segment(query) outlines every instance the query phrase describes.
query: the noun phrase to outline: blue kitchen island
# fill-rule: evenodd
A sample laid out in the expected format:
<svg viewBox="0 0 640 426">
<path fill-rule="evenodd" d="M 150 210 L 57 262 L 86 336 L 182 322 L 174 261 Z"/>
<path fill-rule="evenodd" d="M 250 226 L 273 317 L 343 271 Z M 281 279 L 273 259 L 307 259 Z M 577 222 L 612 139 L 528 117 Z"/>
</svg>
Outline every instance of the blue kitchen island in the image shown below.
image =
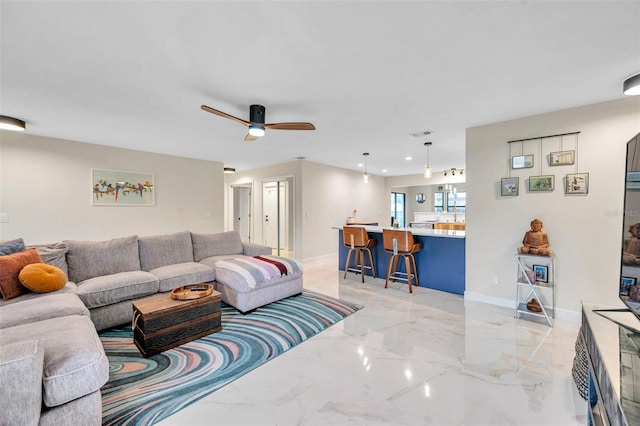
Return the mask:
<svg viewBox="0 0 640 426">
<path fill-rule="evenodd" d="M 461 295 L 464 295 L 465 285 L 465 231 L 457 231 L 411 228 L 415 242 L 422 244 L 422 250 L 415 254 L 418 274 L 419 286 Z M 385 280 L 389 260 L 391 255 L 383 250 L 382 227 L 372 226 L 365 226 L 370 238 L 375 238 L 377 243 L 372 249 L 372 253 L 377 277 Z M 343 245 L 343 229 L 336 227 L 339 231 L 339 269 L 344 271 L 348 248 Z M 405 271 L 403 262 L 399 262 L 399 271 Z M 354 274 L 350 271 L 348 277 Z M 353 255 L 351 261 L 353 265 Z M 371 273 L 366 271 L 366 275 Z"/>
</svg>

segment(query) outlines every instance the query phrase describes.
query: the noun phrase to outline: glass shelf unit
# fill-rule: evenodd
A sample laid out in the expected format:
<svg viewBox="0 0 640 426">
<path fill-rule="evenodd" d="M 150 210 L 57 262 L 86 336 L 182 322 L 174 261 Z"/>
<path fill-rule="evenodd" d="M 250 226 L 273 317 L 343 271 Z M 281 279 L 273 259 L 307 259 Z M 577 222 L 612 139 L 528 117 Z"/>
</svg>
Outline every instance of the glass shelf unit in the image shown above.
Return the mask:
<svg viewBox="0 0 640 426">
<path fill-rule="evenodd" d="M 554 257 L 523 254 L 518 253 L 514 255 L 517 265 L 516 288 L 516 318 L 520 318 L 521 314 L 545 319 L 549 326 L 553 326 L 552 320 L 555 316 L 555 261 Z M 541 312 L 530 311 L 527 307 L 528 302 L 532 299 L 536 299 L 540 306 Z"/>
</svg>

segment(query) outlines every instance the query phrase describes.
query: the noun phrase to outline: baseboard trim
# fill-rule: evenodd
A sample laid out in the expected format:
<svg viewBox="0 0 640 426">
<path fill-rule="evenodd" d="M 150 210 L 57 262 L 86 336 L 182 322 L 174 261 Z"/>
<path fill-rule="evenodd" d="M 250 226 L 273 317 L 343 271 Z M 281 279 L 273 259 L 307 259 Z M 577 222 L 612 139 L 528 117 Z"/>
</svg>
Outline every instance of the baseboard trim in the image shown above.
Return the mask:
<svg viewBox="0 0 640 426">
<path fill-rule="evenodd" d="M 512 309 L 515 309 L 515 300 L 487 295 L 485 294 L 475 292 L 465 291 L 464 296 L 464 300 L 472 301 L 494 305 Z M 560 308 L 556 308 L 555 313 L 555 320 L 565 323 L 578 324 L 581 322 L 581 312 Z"/>
<path fill-rule="evenodd" d="M 331 253 L 323 255 L 302 259 L 303 264 L 304 263 L 311 263 L 317 261 L 326 260 L 334 258 L 337 258 L 338 254 L 336 253 Z"/>
</svg>

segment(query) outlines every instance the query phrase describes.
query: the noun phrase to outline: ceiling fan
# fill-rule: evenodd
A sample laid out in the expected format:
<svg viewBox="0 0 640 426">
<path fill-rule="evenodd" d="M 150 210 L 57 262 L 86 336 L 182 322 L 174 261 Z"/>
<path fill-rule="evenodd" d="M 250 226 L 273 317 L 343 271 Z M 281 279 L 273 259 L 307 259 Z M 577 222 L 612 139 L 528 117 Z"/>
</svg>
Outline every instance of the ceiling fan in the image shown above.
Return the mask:
<svg viewBox="0 0 640 426">
<path fill-rule="evenodd" d="M 260 105 L 250 105 L 250 120 L 248 121 L 242 119 L 202 104 L 201 109 L 216 115 L 236 121 L 248 127 L 248 133 L 243 141 L 253 141 L 265 134 L 265 129 L 294 130 L 315 130 L 315 126 L 311 123 L 303 122 L 271 123 L 265 123 L 265 107 Z"/>
</svg>

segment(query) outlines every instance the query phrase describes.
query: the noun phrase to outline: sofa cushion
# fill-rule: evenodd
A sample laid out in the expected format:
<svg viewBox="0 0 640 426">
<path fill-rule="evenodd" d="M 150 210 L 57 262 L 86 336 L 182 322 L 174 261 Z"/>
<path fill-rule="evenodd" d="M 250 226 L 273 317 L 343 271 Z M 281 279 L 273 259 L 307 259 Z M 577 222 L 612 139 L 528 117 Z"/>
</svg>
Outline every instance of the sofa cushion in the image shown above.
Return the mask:
<svg viewBox="0 0 640 426">
<path fill-rule="evenodd" d="M 0 256 L 7 255 L 19 252 L 26 250 L 22 237 L 17 239 L 1 242 L 0 243 Z"/>
<path fill-rule="evenodd" d="M 56 243 L 31 245 L 27 248 L 36 248 L 41 258 L 43 263 L 49 264 L 60 268 L 68 276 L 68 270 L 66 260 L 66 254 L 68 251 L 68 244 L 61 242 Z"/>
<path fill-rule="evenodd" d="M 4 256 L 0 256 L 0 292 L 4 299 L 10 299 L 26 293 L 30 291 L 19 282 L 19 273 L 26 265 L 34 263 L 41 263 L 41 259 L 35 248 L 24 251 Z"/>
<path fill-rule="evenodd" d="M 62 289 L 65 285 L 67 281 L 67 277 L 61 269 L 54 266 L 43 263 L 35 263 L 24 266 L 19 274 L 19 279 L 22 285 L 28 288 L 29 290 L 40 293 L 47 293 L 56 291 Z"/>
<path fill-rule="evenodd" d="M 198 262 L 203 259 L 208 257 L 231 254 L 243 254 L 243 247 L 240 235 L 237 231 L 229 231 L 227 232 L 212 234 L 205 234 L 191 233 L 194 260 Z"/>
<path fill-rule="evenodd" d="M 0 347 L 21 340 L 37 340 L 44 351 L 44 367 L 42 376 L 43 402 L 48 407 L 54 407 L 96 391 L 102 387 L 108 380 L 109 367 L 108 360 L 93 324 L 87 316 L 72 315 L 21 325 L 0 330 Z"/>
<path fill-rule="evenodd" d="M 11 304 L 2 307 L 0 317 L 0 329 L 28 323 L 41 321 L 62 316 L 77 315 L 89 316 L 89 311 L 76 294 L 68 292 L 64 293 L 57 292 L 53 294 L 46 294 L 30 293 L 41 297 L 32 298 L 23 298 L 24 300 Z"/>
<path fill-rule="evenodd" d="M 63 241 L 69 248 L 66 256 L 69 280 L 79 283 L 91 278 L 125 272 L 140 270 L 140 265 L 138 249 L 138 239 L 136 235 L 104 241 L 81 241 L 67 240 Z"/>
<path fill-rule="evenodd" d="M 0 298 L 0 308 L 27 300 L 41 298 L 50 295 L 49 293 L 41 293 L 29 292 L 18 297 L 8 300 Z M 62 289 L 57 291 L 55 294 L 68 293 L 76 295 L 77 291 L 77 286 L 74 282 L 67 281 L 66 285 Z"/>
<path fill-rule="evenodd" d="M 36 340 L 24 340 L 16 342 L 11 342 L 3 346 L 0 352 L 0 377 L 2 377 L 2 386 L 0 386 L 0 397 L 5 415 L 1 416 L 3 425 L 8 426 L 37 425 L 39 421 L 42 402 L 42 378 L 44 359 L 44 351 Z"/>
<path fill-rule="evenodd" d="M 165 266 L 170 265 L 188 262 L 193 262 L 193 250 L 192 246 L 191 235 L 189 231 L 185 231 L 177 233 L 165 235 L 140 237 L 138 239 L 140 262 L 141 270 L 148 271 Z"/>
<path fill-rule="evenodd" d="M 154 275 L 159 279 L 159 292 L 167 292 L 184 285 L 205 283 L 215 281 L 215 270 L 212 268 L 203 264 L 194 262 L 187 262 L 178 264 L 170 265 L 154 269 L 148 272 Z"/>
<path fill-rule="evenodd" d="M 158 292 L 159 284 L 158 278 L 148 272 L 140 271 L 131 271 L 95 277 L 78 283 L 78 296 L 89 309 L 99 307 L 137 298 Z"/>
</svg>

